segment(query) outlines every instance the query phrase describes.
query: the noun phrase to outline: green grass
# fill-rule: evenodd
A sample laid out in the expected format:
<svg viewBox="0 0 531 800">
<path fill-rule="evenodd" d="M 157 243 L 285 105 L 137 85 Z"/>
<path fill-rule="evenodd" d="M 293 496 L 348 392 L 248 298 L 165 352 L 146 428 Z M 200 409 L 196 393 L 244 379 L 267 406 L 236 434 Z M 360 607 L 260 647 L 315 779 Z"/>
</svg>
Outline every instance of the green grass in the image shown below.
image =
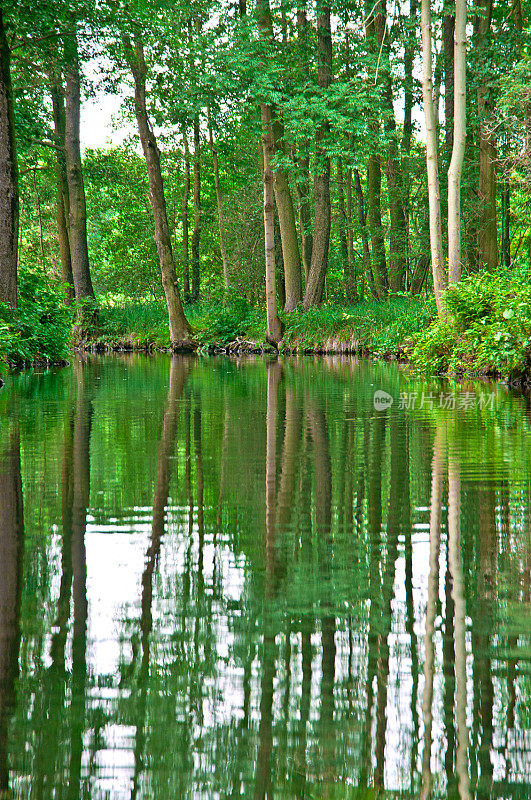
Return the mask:
<svg viewBox="0 0 531 800">
<path fill-rule="evenodd" d="M 415 336 L 428 325 L 435 314 L 434 301 L 417 297 L 397 296 L 382 303 L 371 300 L 347 307 L 329 303 L 305 312 L 298 310 L 290 314 L 280 314 L 286 330 L 280 348 L 284 351 L 296 350 L 355 349 L 381 355 L 401 353 L 404 341 Z M 124 298 L 105 298 L 100 305 L 100 329 L 96 340 L 109 344 L 121 344 L 135 346 L 170 346 L 165 304 L 163 300 L 157 301 L 151 300 L 141 301 Z M 187 305 L 185 310 L 194 332 L 194 337 L 202 347 L 214 343 L 223 346 L 238 339 L 261 344 L 265 343 L 266 321 L 265 307 L 254 308 L 244 299 L 233 295 L 226 303 Z"/>
</svg>

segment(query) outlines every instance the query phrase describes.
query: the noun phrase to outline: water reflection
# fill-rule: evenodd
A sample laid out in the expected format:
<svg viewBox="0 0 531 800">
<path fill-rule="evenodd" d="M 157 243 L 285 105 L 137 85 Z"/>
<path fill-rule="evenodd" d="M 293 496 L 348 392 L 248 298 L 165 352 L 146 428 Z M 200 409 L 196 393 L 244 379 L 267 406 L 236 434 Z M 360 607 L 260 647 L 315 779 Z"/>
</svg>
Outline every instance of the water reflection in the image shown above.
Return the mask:
<svg viewBox="0 0 531 800">
<path fill-rule="evenodd" d="M 432 393 L 439 387 L 416 384 L 396 367 L 376 367 L 348 360 L 240 362 L 132 357 L 77 362 L 69 372 L 14 378 L 3 391 L 0 440 L 0 792 L 10 787 L 15 797 L 117 798 L 346 798 L 361 797 L 484 798 L 527 797 L 531 791 L 531 578 L 530 525 L 531 435 L 525 401 L 500 388 L 477 385 L 444 389 L 478 398 L 494 390 L 495 404 L 468 401 L 469 410 L 427 404 L 412 410 L 395 403 L 384 412 L 373 410 L 372 395 L 380 387 L 397 399 L 402 391 Z"/>
</svg>

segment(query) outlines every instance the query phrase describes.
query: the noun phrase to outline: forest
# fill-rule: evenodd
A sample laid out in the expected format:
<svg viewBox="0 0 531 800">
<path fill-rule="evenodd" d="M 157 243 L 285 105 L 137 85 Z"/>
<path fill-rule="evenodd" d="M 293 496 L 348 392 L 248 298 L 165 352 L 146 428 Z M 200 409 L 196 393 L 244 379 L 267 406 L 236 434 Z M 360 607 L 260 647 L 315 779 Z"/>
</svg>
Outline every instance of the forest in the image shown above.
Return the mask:
<svg viewBox="0 0 531 800">
<path fill-rule="evenodd" d="M 74 344 L 95 347 L 162 347 L 184 350 L 267 346 L 290 351 L 368 352 L 410 360 L 429 372 L 526 375 L 531 358 L 531 239 L 529 225 L 531 150 L 531 66 L 528 5 L 524 0 L 388 3 L 384 0 L 313 5 L 279 0 L 230 3 L 213 0 L 119 0 L 39 2 L 3 0 L 0 13 L 0 354 L 5 365 L 62 360 Z M 87 98 L 117 97 L 125 136 L 98 150 L 82 147 Z"/>
</svg>

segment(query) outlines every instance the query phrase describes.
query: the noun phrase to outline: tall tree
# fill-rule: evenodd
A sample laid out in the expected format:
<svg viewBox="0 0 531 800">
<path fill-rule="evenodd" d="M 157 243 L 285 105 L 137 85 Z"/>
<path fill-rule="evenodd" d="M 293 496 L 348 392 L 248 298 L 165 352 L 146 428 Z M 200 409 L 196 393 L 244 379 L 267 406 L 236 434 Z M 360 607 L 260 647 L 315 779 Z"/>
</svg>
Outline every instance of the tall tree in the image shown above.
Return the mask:
<svg viewBox="0 0 531 800">
<path fill-rule="evenodd" d="M 460 235 L 461 219 L 460 205 L 461 183 L 461 175 L 465 152 L 466 136 L 466 0 L 456 0 L 454 62 L 454 121 L 452 143 L 452 153 L 448 176 L 448 275 L 450 283 L 457 282 L 461 279 L 461 239 Z"/>
<path fill-rule="evenodd" d="M 56 212 L 57 232 L 59 245 L 62 280 L 66 287 L 68 303 L 74 299 L 75 293 L 73 278 L 69 230 L 69 218 L 70 208 L 65 150 L 65 133 L 66 129 L 64 89 L 60 72 L 57 68 L 52 70 L 49 77 L 54 127 L 56 151 Z"/>
<path fill-rule="evenodd" d="M 146 85 L 147 69 L 142 38 L 137 31 L 133 43 L 128 33 L 122 34 L 122 40 L 127 60 L 134 80 L 135 102 L 135 113 L 141 142 L 147 167 L 151 204 L 155 225 L 155 237 L 162 275 L 162 283 L 168 311 L 170 336 L 173 347 L 186 347 L 190 345 L 191 329 L 185 316 L 180 297 L 168 223 L 165 197 L 160 162 L 160 156 L 155 135 L 151 126 L 146 105 Z"/>
<path fill-rule="evenodd" d="M 304 297 L 303 306 L 305 310 L 320 303 L 323 294 L 328 261 L 331 221 L 330 178 L 330 156 L 328 150 L 328 142 L 330 126 L 326 118 L 319 123 L 316 135 L 316 159 L 314 183 L 315 210 L 314 217 L 314 230 L 311 262 Z M 331 12 L 330 6 L 325 4 L 317 9 L 318 73 L 318 86 L 325 91 L 330 87 L 332 79 L 332 65 Z"/>
<path fill-rule="evenodd" d="M 18 174 L 13 109 L 13 100 L 10 63 L 11 55 L 6 33 L 2 9 L 0 7 L 0 302 L 6 302 L 15 307 L 17 303 L 17 274 L 19 207 Z"/>
<path fill-rule="evenodd" d="M 433 97 L 432 45 L 430 0 L 421 0 L 422 65 L 422 83 L 423 101 L 426 130 L 426 148 L 429 212 L 430 245 L 434 291 L 439 317 L 443 317 L 444 309 L 442 293 L 446 285 L 443 250 L 441 220 L 441 210 L 438 165 L 438 137 Z"/>
<path fill-rule="evenodd" d="M 493 95 L 489 86 L 488 69 L 485 64 L 482 79 L 477 91 L 477 102 L 479 121 L 479 174 L 478 191 L 479 209 L 478 232 L 478 254 L 481 267 L 485 267 L 489 271 L 494 271 L 498 263 L 497 215 L 496 200 L 496 150 L 495 137 L 489 125 L 493 110 Z M 481 53 L 487 50 L 492 17 L 493 0 L 483 0 L 479 5 L 479 16 L 477 24 L 477 48 Z"/>
<path fill-rule="evenodd" d="M 76 299 L 95 298 L 90 271 L 87 235 L 87 213 L 80 144 L 80 115 L 81 105 L 80 82 L 80 67 L 77 31 L 74 25 L 74 31 L 65 37 L 65 152 L 69 200 L 69 235 L 71 262 Z"/>
<path fill-rule="evenodd" d="M 194 208 L 194 228 L 192 236 L 192 275 L 191 298 L 195 303 L 199 299 L 200 283 L 200 242 L 202 222 L 201 199 L 201 150 L 200 127 L 199 113 L 196 113 L 194 117 L 193 129 L 194 141 L 194 154 L 193 158 L 194 176 L 193 190 Z"/>
</svg>

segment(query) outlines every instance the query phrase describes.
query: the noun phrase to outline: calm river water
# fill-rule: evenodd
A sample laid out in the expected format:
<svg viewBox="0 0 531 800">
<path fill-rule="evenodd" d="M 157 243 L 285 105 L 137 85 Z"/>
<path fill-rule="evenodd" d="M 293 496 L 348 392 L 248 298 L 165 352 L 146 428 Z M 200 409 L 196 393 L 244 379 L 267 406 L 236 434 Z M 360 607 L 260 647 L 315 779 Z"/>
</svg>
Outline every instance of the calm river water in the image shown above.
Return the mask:
<svg viewBox="0 0 531 800">
<path fill-rule="evenodd" d="M 531 402 L 497 384 L 420 382 L 395 365 L 373 365 L 348 359 L 229 360 L 126 356 L 76 361 L 70 369 L 11 377 L 0 392 L 0 793 L 9 786 L 15 799 L 150 800 L 260 798 L 531 798 Z"/>
</svg>

